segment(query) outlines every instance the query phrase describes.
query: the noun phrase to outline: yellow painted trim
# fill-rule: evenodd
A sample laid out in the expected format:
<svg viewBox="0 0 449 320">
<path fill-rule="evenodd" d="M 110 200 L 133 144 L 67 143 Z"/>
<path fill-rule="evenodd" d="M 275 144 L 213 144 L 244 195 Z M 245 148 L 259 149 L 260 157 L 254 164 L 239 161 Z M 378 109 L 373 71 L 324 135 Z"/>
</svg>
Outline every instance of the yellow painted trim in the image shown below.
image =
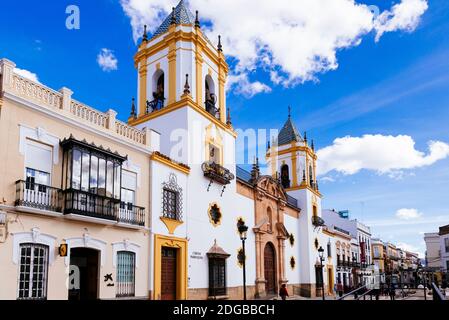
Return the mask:
<svg viewBox="0 0 449 320">
<path fill-rule="evenodd" d="M 323 228 L 322 233 L 333 237 L 335 236 L 335 234 L 328 230 L 324 229 Z"/>
<path fill-rule="evenodd" d="M 153 294 L 155 300 L 161 300 L 161 281 L 162 253 L 161 251 L 163 247 L 173 248 L 177 249 L 177 287 L 177 300 L 183 300 L 187 299 L 188 261 L 187 263 L 188 245 L 188 240 L 168 236 L 158 235 L 156 233 L 154 243 L 154 283 Z"/>
<path fill-rule="evenodd" d="M 297 153 L 293 151 L 292 151 L 291 155 L 292 167 L 292 174 L 293 184 L 292 186 L 294 187 L 298 186 L 297 166 Z M 295 142 L 292 142 L 292 150 L 296 146 Z"/>
<path fill-rule="evenodd" d="M 328 281 L 330 278 L 330 283 L 328 283 L 328 294 L 332 295 L 334 294 L 333 289 L 334 291 L 334 274 L 333 267 L 332 265 L 328 265 Z"/>
<path fill-rule="evenodd" d="M 202 56 L 202 48 L 199 44 L 196 49 L 196 101 L 199 106 L 203 106 L 203 85 L 202 76 L 203 64 L 204 60 Z"/>
<path fill-rule="evenodd" d="M 146 63 L 142 60 L 143 65 L 140 67 L 139 72 L 139 91 L 140 89 L 139 98 L 139 116 L 140 116 L 144 115 L 146 111 L 147 95 L 147 67 Z"/>
<path fill-rule="evenodd" d="M 151 160 L 156 161 L 163 164 L 168 166 L 187 175 L 189 175 L 191 170 L 173 161 L 171 161 L 163 157 L 156 153 L 153 153 L 150 157 Z"/>
<path fill-rule="evenodd" d="M 163 217 L 160 217 L 160 219 L 166 226 L 170 234 L 173 235 L 177 227 L 178 227 L 184 223 L 181 221 L 176 220 Z"/>
<path fill-rule="evenodd" d="M 185 107 L 189 107 L 193 109 L 205 117 L 211 122 L 215 124 L 230 134 L 235 138 L 237 137 L 237 133 L 233 129 L 214 117 L 210 114 L 203 108 L 199 107 L 199 105 L 192 100 L 191 96 L 184 96 L 182 99 L 157 111 L 147 114 L 140 116 L 136 119 L 132 119 L 128 123 L 129 125 L 134 126 L 144 123 L 148 121 L 159 117 L 176 110 Z"/>
<path fill-rule="evenodd" d="M 224 164 L 224 157 L 223 153 L 224 149 L 223 144 L 223 139 L 218 128 L 216 128 L 217 136 L 216 138 L 212 137 L 211 133 L 212 129 L 215 125 L 214 124 L 210 124 L 210 125 L 206 127 L 205 142 L 205 161 L 209 161 L 210 159 L 209 149 L 209 145 L 213 145 L 214 146 L 219 150 L 220 154 L 219 164 L 222 165 Z"/>
<path fill-rule="evenodd" d="M 294 152 L 304 152 L 310 156 L 315 160 L 317 160 L 317 156 L 316 155 L 310 147 L 300 146 L 294 146 L 296 147 L 291 147 L 287 149 L 281 150 L 270 150 L 267 154 L 266 156 L 268 157 L 274 153 L 274 154 L 279 156 L 280 155 L 290 154 Z"/>
<path fill-rule="evenodd" d="M 169 90 L 168 103 L 170 104 L 176 102 L 176 92 L 177 80 L 176 65 L 177 61 L 176 42 L 171 42 L 169 46 L 168 62 L 169 74 Z"/>
<path fill-rule="evenodd" d="M 143 56 L 147 57 L 151 56 L 160 51 L 166 49 L 169 45 L 171 41 L 178 42 L 180 41 L 185 42 L 190 42 L 194 44 L 197 50 L 200 45 L 203 50 L 202 50 L 214 64 L 219 65 L 220 63 L 224 66 L 226 74 L 229 72 L 229 67 L 225 61 L 219 61 L 222 54 L 218 52 L 215 48 L 211 48 L 208 43 L 201 31 L 201 30 L 196 29 L 196 32 L 186 32 L 182 30 L 175 31 L 173 28 L 169 32 L 164 34 L 164 39 L 157 43 L 149 47 L 144 47 L 139 50 L 134 57 L 136 66 L 140 60 Z"/>
</svg>

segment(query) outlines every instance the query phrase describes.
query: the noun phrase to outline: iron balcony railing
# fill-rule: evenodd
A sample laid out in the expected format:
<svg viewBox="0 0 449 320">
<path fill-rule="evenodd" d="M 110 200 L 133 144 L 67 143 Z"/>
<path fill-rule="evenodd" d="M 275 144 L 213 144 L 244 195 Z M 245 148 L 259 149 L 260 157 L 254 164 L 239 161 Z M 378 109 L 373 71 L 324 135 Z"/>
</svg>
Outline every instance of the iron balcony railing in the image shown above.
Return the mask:
<svg viewBox="0 0 449 320">
<path fill-rule="evenodd" d="M 70 189 L 64 191 L 65 201 L 64 214 L 76 214 L 96 218 L 110 220 L 117 220 L 119 210 L 120 202 L 119 200 L 106 197 L 78 190 Z"/>
<path fill-rule="evenodd" d="M 235 178 L 234 174 L 229 171 L 229 170 L 218 164 L 214 162 L 205 162 L 202 166 L 202 171 L 203 169 L 204 176 L 220 184 L 225 185 L 230 184 L 231 181 L 235 179 Z"/>
<path fill-rule="evenodd" d="M 28 181 L 20 180 L 16 182 L 16 195 L 15 206 L 68 214 L 75 214 L 114 221 L 120 222 L 133 225 L 145 226 L 145 208 L 127 204 L 120 203 L 120 200 L 71 189 L 63 191 L 60 189 Z"/>
<path fill-rule="evenodd" d="M 319 227 L 325 226 L 325 222 L 321 217 L 317 216 L 313 215 L 315 216 L 312 216 L 312 223 L 314 226 Z"/>
<path fill-rule="evenodd" d="M 122 223 L 130 224 L 134 225 L 143 226 L 145 225 L 145 208 L 133 205 L 134 204 L 128 203 L 124 203 L 122 202 L 120 206 L 119 212 L 117 220 Z"/>
<path fill-rule="evenodd" d="M 146 113 L 148 114 L 161 109 L 164 107 L 164 99 L 157 98 L 151 101 L 147 101 L 146 106 Z"/>
<path fill-rule="evenodd" d="M 20 206 L 38 209 L 41 210 L 57 212 L 62 212 L 61 199 L 61 193 L 59 189 L 44 185 L 28 181 L 18 180 L 20 181 L 16 181 L 16 195 L 15 206 Z"/>
</svg>

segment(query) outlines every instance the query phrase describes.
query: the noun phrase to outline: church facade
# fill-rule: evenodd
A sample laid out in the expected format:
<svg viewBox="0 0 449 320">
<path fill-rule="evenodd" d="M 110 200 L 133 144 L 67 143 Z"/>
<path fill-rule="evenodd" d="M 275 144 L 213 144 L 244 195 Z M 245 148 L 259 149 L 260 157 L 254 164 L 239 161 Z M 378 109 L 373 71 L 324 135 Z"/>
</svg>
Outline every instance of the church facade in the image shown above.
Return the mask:
<svg viewBox="0 0 449 320">
<path fill-rule="evenodd" d="M 14 74 L 14 63 L 3 58 L 0 63 L 1 80 L 0 123 L 2 157 L 0 183 L 0 260 L 5 262 L 0 265 L 1 282 L 0 299 L 109 299 L 132 298 L 163 300 L 204 299 L 243 299 L 243 267 L 246 266 L 246 291 L 249 299 L 274 297 L 285 283 L 293 294 L 316 297 L 329 269 L 321 269 L 319 250 L 328 243 L 322 232 L 321 197 L 316 177 L 316 156 L 313 144 L 298 132 L 290 115 L 279 134 L 267 148 L 268 173 L 263 175 L 256 160 L 250 173 L 236 166 L 235 146 L 237 137 L 226 101 L 226 82 L 228 69 L 220 39 L 216 46 L 204 35 L 198 18 L 181 1 L 150 39 L 145 31 L 135 57 L 138 83 L 136 100 L 132 102 L 131 113 L 127 123 L 117 120 L 115 111 L 101 112 L 73 99 L 73 92 L 66 88 L 57 91 Z M 248 226 L 247 234 L 242 233 L 241 225 Z"/>
</svg>

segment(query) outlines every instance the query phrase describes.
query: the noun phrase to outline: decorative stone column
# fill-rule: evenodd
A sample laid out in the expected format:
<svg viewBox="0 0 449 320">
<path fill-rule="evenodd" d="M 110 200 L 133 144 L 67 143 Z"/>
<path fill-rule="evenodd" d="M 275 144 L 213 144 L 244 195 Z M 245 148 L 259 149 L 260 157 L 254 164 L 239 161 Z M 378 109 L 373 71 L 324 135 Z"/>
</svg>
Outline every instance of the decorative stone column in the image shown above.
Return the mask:
<svg viewBox="0 0 449 320">
<path fill-rule="evenodd" d="M 0 87 L 0 97 L 2 96 L 4 91 L 5 91 L 13 85 L 13 78 L 14 68 L 16 67 L 15 63 L 7 59 L 1 59 L 0 62 L 0 72 L 1 76 Z"/>
<path fill-rule="evenodd" d="M 108 129 L 112 132 L 116 133 L 116 119 L 117 113 L 115 110 L 111 109 L 110 109 L 106 112 L 108 116 Z"/>
<path fill-rule="evenodd" d="M 72 99 L 71 98 L 73 94 L 73 90 L 72 92 L 69 88 L 64 87 L 59 90 L 59 91 L 62 95 L 62 98 L 61 109 L 69 113 L 70 112 L 71 102 Z"/>
</svg>

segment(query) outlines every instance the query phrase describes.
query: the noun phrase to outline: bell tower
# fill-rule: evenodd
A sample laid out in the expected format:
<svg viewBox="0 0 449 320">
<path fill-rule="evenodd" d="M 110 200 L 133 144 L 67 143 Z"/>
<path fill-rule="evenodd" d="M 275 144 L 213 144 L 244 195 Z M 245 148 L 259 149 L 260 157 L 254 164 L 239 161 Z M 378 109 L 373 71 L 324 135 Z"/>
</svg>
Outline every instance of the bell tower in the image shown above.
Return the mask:
<svg viewBox="0 0 449 320">
<path fill-rule="evenodd" d="M 278 135 L 268 146 L 266 155 L 268 168 L 272 176 L 277 178 L 288 194 L 298 200 L 298 205 L 301 210 L 300 216 L 298 222 L 298 229 L 300 249 L 299 255 L 302 262 L 300 270 L 301 290 L 303 295 L 310 296 L 315 296 L 319 290 L 317 290 L 317 283 L 321 280 L 316 276 L 322 272 L 315 270 L 319 264 L 319 254 L 318 250 L 320 247 L 327 248 L 321 230 L 325 222 L 321 217 L 321 200 L 322 196 L 319 190 L 316 175 L 316 165 L 317 157 L 313 140 L 309 145 L 307 134 L 301 135 L 295 125 L 292 119 L 290 106 L 289 111 L 288 118 Z"/>
<path fill-rule="evenodd" d="M 194 16 L 187 7 L 184 0 L 181 0 L 155 32 L 149 38 L 146 27 L 135 57 L 135 66 L 138 72 L 138 90 L 136 104 L 128 121 L 130 125 L 142 128 L 148 126 L 161 134 L 161 152 L 187 164 L 192 160 L 186 152 L 182 155 L 177 153 L 173 155 L 174 142 L 168 141 L 174 130 L 182 129 L 188 132 L 193 130 L 193 117 L 189 116 L 193 110 L 216 129 L 222 131 L 226 131 L 235 137 L 226 105 L 225 85 L 229 69 L 226 62 L 220 36 L 216 46 L 202 33 L 198 10 Z M 206 135 L 205 129 L 201 134 Z"/>
</svg>

